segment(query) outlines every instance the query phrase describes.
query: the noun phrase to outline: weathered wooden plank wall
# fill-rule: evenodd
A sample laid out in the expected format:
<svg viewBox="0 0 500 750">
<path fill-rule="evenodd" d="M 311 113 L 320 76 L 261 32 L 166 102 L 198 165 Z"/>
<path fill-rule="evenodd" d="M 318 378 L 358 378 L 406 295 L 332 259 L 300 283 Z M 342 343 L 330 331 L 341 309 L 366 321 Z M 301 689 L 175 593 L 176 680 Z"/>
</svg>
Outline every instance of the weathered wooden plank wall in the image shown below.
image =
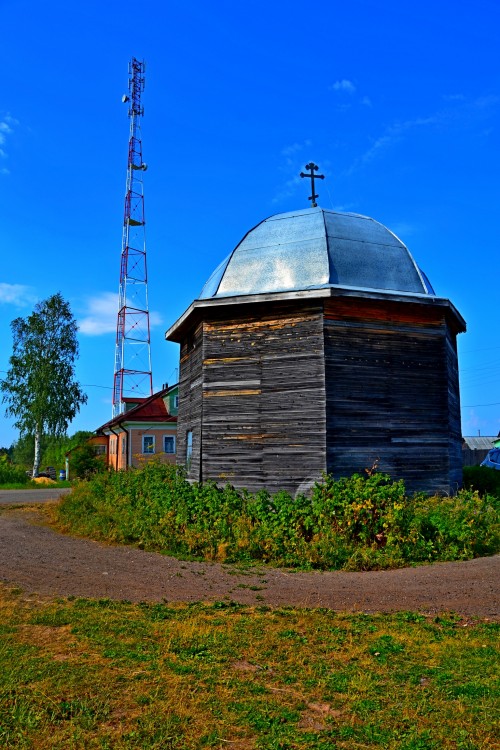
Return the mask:
<svg viewBox="0 0 500 750">
<path fill-rule="evenodd" d="M 448 391 L 449 370 L 446 351 L 448 331 L 444 311 L 439 308 L 399 303 L 333 299 L 325 303 L 325 348 L 327 395 L 327 468 L 336 476 L 347 476 L 355 472 L 362 472 L 378 458 L 380 470 L 385 471 L 395 478 L 404 478 L 408 489 L 450 492 L 450 409 Z"/>
<path fill-rule="evenodd" d="M 455 331 L 448 327 L 446 339 L 446 351 L 448 378 L 449 450 L 449 463 L 450 485 L 452 492 L 461 486 L 463 478 L 463 459 L 461 425 L 460 396 L 457 345 Z"/>
<path fill-rule="evenodd" d="M 425 302 L 419 304 L 403 299 L 382 300 L 337 296 L 327 299 L 269 300 L 254 304 L 213 306 L 199 312 L 199 321 L 183 339 L 181 357 L 177 463 L 185 464 L 187 431 L 193 432 L 193 456 L 188 476 L 194 480 L 226 482 L 255 491 L 260 489 L 304 491 L 327 470 L 339 477 L 366 470 L 378 459 L 380 469 L 395 478 L 404 478 L 409 490 L 453 492 L 461 482 L 460 410 L 456 346 L 457 320 L 444 306 Z"/>
<path fill-rule="evenodd" d="M 188 478 L 199 482 L 201 478 L 202 411 L 201 385 L 202 379 L 203 341 L 203 326 L 201 322 L 184 340 L 181 347 L 180 358 L 179 397 L 177 446 L 177 463 L 186 466 L 186 443 L 188 431 L 192 431 L 193 443 L 193 451 L 190 466 L 188 472 Z"/>
<path fill-rule="evenodd" d="M 319 478 L 326 467 L 324 368 L 321 304 L 291 304 L 241 308 L 236 319 L 227 316 L 207 320 L 204 326 L 203 398 L 203 478 L 229 482 L 253 491 L 264 488 L 274 491 L 281 489 L 296 490 L 299 484 Z"/>
</svg>

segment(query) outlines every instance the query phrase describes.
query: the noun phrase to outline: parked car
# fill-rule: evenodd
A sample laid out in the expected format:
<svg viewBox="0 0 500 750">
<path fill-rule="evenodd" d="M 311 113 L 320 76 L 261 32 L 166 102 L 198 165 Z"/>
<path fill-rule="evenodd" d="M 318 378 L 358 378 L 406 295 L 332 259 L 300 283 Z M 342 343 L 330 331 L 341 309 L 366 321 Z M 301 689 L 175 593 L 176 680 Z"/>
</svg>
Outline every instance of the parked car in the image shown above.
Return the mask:
<svg viewBox="0 0 500 750">
<path fill-rule="evenodd" d="M 482 460 L 481 466 L 484 466 L 498 470 L 500 470 L 500 448 L 492 448 L 488 453 L 483 461 Z"/>
</svg>

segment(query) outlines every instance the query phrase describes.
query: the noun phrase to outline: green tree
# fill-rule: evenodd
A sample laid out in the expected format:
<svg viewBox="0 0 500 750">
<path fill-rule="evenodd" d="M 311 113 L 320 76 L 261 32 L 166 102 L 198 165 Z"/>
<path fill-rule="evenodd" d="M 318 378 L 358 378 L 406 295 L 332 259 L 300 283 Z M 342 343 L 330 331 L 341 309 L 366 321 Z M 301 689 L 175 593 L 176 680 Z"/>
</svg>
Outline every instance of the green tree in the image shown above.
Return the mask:
<svg viewBox="0 0 500 750">
<path fill-rule="evenodd" d="M 58 468 L 64 468 L 65 464 L 65 456 L 68 451 L 82 444 L 95 433 L 91 431 L 85 431 L 81 430 L 76 432 L 70 437 L 66 435 L 54 438 L 49 438 L 46 446 L 42 453 L 41 466 L 52 466 Z"/>
<path fill-rule="evenodd" d="M 94 435 L 94 431 L 80 430 L 69 437 L 68 441 L 68 445 L 66 447 L 66 451 L 68 450 L 84 444 L 88 439 Z"/>
<path fill-rule="evenodd" d="M 34 449 L 35 443 L 34 436 L 30 434 L 22 434 L 12 446 L 12 459 L 15 464 L 20 465 L 27 468 L 33 464 Z M 42 435 L 40 452 L 43 455 L 47 441 L 47 437 Z"/>
<path fill-rule="evenodd" d="M 36 305 L 32 314 L 26 318 L 16 318 L 11 324 L 13 335 L 13 353 L 9 361 L 10 367 L 4 380 L 0 381 L 0 389 L 3 393 L 3 402 L 8 404 L 5 415 L 15 418 L 14 426 L 20 431 L 21 436 L 29 434 L 34 435 L 33 477 L 38 475 L 40 462 L 41 442 L 43 435 L 58 436 L 65 434 L 69 423 L 79 411 L 81 405 L 87 403 L 87 397 L 74 379 L 74 363 L 78 356 L 77 327 L 68 302 L 58 293 Z"/>
<path fill-rule="evenodd" d="M 93 446 L 87 443 L 81 444 L 72 452 L 70 462 L 70 478 L 76 477 L 82 479 L 88 479 L 93 475 L 97 473 L 101 473 L 107 470 L 106 460 L 105 456 L 96 454 Z"/>
</svg>

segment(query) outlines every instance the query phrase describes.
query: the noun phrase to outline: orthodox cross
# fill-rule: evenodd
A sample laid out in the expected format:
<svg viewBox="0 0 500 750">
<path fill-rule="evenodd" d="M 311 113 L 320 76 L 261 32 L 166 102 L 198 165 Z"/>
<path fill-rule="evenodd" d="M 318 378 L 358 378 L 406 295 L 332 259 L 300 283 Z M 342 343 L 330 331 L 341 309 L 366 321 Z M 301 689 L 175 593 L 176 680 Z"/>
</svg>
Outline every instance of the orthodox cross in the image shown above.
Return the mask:
<svg viewBox="0 0 500 750">
<path fill-rule="evenodd" d="M 314 182 L 315 178 L 318 179 L 324 179 L 324 175 L 315 175 L 315 173 L 318 169 L 318 166 L 311 162 L 305 166 L 305 170 L 310 170 L 310 173 L 305 173 L 301 172 L 300 175 L 301 178 L 307 177 L 311 179 L 311 196 L 307 199 L 312 201 L 312 207 L 317 207 L 316 199 L 320 196 L 314 192 L 315 190 Z"/>
</svg>

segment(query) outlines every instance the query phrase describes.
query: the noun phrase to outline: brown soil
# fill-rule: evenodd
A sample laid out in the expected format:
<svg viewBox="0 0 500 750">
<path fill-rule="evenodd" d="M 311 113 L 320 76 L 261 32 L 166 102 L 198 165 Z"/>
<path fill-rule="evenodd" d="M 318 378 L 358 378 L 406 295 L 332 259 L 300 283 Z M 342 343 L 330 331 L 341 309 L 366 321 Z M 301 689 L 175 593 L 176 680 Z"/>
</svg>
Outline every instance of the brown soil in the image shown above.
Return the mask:
<svg viewBox="0 0 500 750">
<path fill-rule="evenodd" d="M 0 514 L 0 581 L 9 586 L 21 587 L 26 593 L 55 596 L 73 596 L 136 601 L 205 602 L 228 600 L 251 605 L 323 607 L 338 611 L 389 612 L 405 610 L 433 614 L 452 611 L 463 616 L 500 620 L 499 602 L 500 556 L 455 563 L 444 563 L 387 571 L 363 572 L 297 572 L 275 569 L 262 566 L 248 570 L 229 565 L 183 561 L 130 547 L 107 545 L 58 533 L 46 525 L 46 509 L 39 507 L 6 507 Z"/>
</svg>

